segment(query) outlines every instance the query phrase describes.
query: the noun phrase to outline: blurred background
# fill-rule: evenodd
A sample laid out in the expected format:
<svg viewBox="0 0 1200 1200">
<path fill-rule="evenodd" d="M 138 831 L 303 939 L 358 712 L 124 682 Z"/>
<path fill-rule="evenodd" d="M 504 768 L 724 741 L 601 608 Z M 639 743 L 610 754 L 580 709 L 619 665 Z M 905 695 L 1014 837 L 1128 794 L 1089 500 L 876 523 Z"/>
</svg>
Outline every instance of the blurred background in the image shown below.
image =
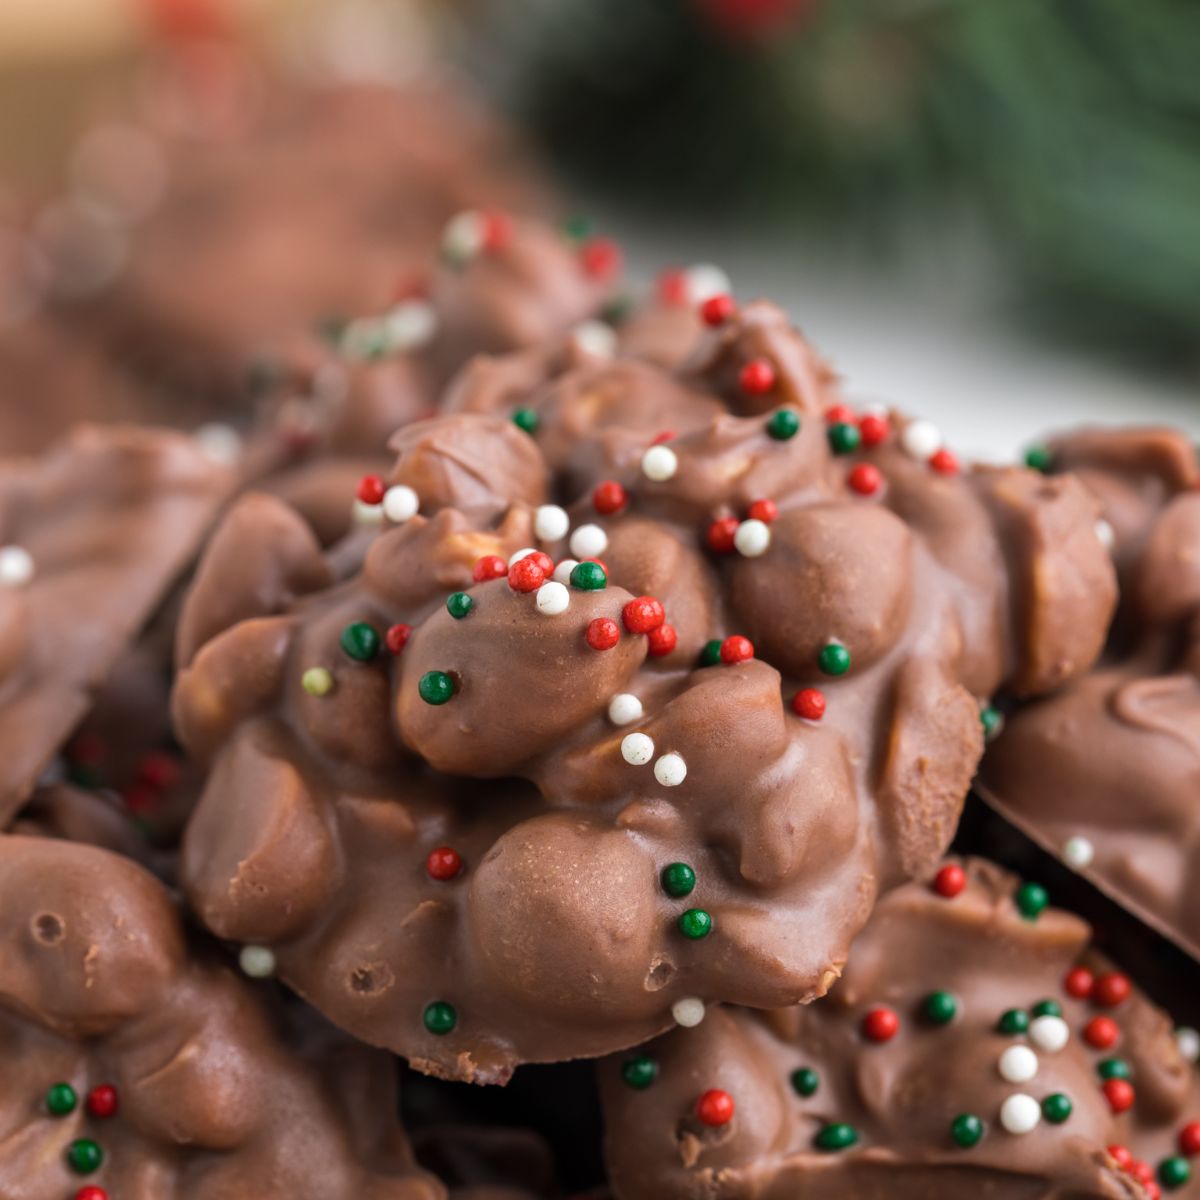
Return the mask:
<svg viewBox="0 0 1200 1200">
<path fill-rule="evenodd" d="M 854 397 L 888 400 L 937 421 L 964 452 L 983 457 L 1009 456 L 1044 429 L 1080 421 L 1170 421 L 1200 431 L 1200 6 L 1191 0 L 461 0 L 4 0 L 0 5 L 0 223 L 25 233 L 45 227 L 88 121 L 168 48 L 233 43 L 293 72 L 381 78 L 398 84 L 459 74 L 527 138 L 565 212 L 584 212 L 622 243 L 633 280 L 651 287 L 660 268 L 715 262 L 729 275 L 739 297 L 767 294 L 781 302 L 848 379 Z"/>
</svg>

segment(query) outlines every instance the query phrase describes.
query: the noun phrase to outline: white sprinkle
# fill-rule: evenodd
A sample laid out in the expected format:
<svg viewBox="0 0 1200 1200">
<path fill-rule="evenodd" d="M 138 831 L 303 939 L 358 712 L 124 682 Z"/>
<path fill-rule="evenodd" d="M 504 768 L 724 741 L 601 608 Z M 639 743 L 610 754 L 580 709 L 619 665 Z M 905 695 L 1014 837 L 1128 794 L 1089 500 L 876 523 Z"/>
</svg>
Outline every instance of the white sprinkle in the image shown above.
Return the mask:
<svg viewBox="0 0 1200 1200">
<path fill-rule="evenodd" d="M 383 320 L 376 318 L 360 318 L 347 323 L 338 340 L 338 350 L 346 358 L 362 361 L 367 361 L 384 353 L 387 349 L 387 330 Z"/>
<path fill-rule="evenodd" d="M 577 346 L 584 352 L 597 358 L 610 359 L 615 356 L 618 343 L 616 332 L 610 325 L 598 320 L 589 320 L 576 325 L 572 331 L 572 337 Z"/>
<path fill-rule="evenodd" d="M 678 460 L 675 452 L 665 445 L 660 444 L 649 447 L 643 455 L 641 464 L 643 473 L 651 480 L 661 482 L 669 480 L 676 474 L 678 467 Z"/>
<path fill-rule="evenodd" d="M 567 558 L 560 561 L 556 566 L 552 575 L 552 579 L 557 582 L 565 584 L 569 583 L 571 573 L 578 564 L 578 559 Z"/>
<path fill-rule="evenodd" d="M 649 763 L 653 757 L 655 748 L 653 741 L 647 734 L 636 732 L 625 736 L 621 744 L 621 752 L 624 759 L 628 764 L 640 766 Z"/>
<path fill-rule="evenodd" d="M 1174 1034 L 1177 1046 L 1182 1057 L 1191 1064 L 1200 1060 L 1200 1032 L 1190 1027 L 1178 1027 Z"/>
<path fill-rule="evenodd" d="M 1102 518 L 1097 520 L 1094 526 L 1096 535 L 1101 544 L 1107 549 L 1111 550 L 1115 542 L 1115 532 L 1111 524 L 1106 520 Z"/>
<path fill-rule="evenodd" d="M 418 513 L 419 499 L 414 489 L 405 485 L 395 485 L 386 490 L 382 503 L 383 512 L 387 519 L 398 524 L 405 523 Z"/>
<path fill-rule="evenodd" d="M 239 955 L 239 964 L 243 972 L 251 978 L 266 978 L 271 976 L 275 973 L 276 965 L 275 955 L 270 948 L 254 945 L 246 945 L 241 948 Z"/>
<path fill-rule="evenodd" d="M 610 702 L 608 710 L 608 717 L 613 724 L 623 726 L 631 723 L 641 718 L 645 711 L 639 698 L 631 693 L 617 693 Z"/>
<path fill-rule="evenodd" d="M 703 263 L 692 266 L 684 272 L 688 301 L 697 306 L 715 295 L 732 293 L 732 286 L 729 276 L 719 267 L 710 263 Z"/>
<path fill-rule="evenodd" d="M 381 523 L 383 519 L 383 510 L 381 504 L 369 504 L 356 497 L 352 504 L 352 519 L 358 525 L 369 525 Z"/>
<path fill-rule="evenodd" d="M 1036 1076 L 1039 1067 L 1037 1055 L 1027 1046 L 1018 1044 L 1008 1047 L 1001 1055 L 997 1064 L 998 1072 L 1002 1078 L 1011 1083 L 1022 1083 L 1031 1080 Z"/>
<path fill-rule="evenodd" d="M 697 1026 L 704 1020 L 706 1011 L 704 1002 L 696 997 L 685 997 L 676 1002 L 671 1008 L 672 1016 L 678 1025 L 689 1028 Z"/>
<path fill-rule="evenodd" d="M 428 302 L 421 300 L 407 300 L 392 308 L 382 320 L 386 345 L 389 351 L 396 353 L 412 352 L 426 346 L 437 333 L 437 318 L 435 310 Z"/>
<path fill-rule="evenodd" d="M 915 420 L 905 426 L 901 434 L 901 443 L 904 449 L 909 455 L 922 461 L 927 460 L 942 447 L 942 436 L 937 427 L 927 420 Z"/>
<path fill-rule="evenodd" d="M 532 554 L 537 553 L 536 547 L 523 547 L 512 554 L 507 562 L 510 567 L 522 559 Z"/>
<path fill-rule="evenodd" d="M 1063 1018 L 1052 1015 L 1043 1015 L 1034 1019 L 1029 1027 L 1028 1035 L 1031 1042 L 1041 1050 L 1048 1053 L 1056 1053 L 1065 1047 L 1070 1037 L 1070 1030 Z"/>
<path fill-rule="evenodd" d="M 1090 865 L 1094 857 L 1094 847 L 1089 839 L 1081 835 L 1075 835 L 1068 838 L 1063 846 L 1062 853 L 1063 861 L 1069 866 L 1076 870 L 1083 870 Z"/>
<path fill-rule="evenodd" d="M 566 510 L 557 505 L 548 504 L 540 506 L 536 509 L 534 520 L 534 531 L 539 540 L 545 542 L 556 541 L 566 536 L 570 526 L 570 520 Z"/>
<path fill-rule="evenodd" d="M 662 756 L 655 762 L 654 773 L 657 780 L 663 787 L 675 787 L 683 782 L 687 774 L 686 762 L 678 753 L 672 752 Z"/>
<path fill-rule="evenodd" d="M 194 436 L 202 451 L 211 461 L 221 465 L 233 465 L 239 460 L 242 450 L 242 439 L 239 433 L 230 425 L 222 423 L 209 423 L 200 426 L 195 431 Z"/>
<path fill-rule="evenodd" d="M 581 559 L 593 559 L 604 553 L 608 545 L 608 536 L 600 526 L 593 524 L 585 524 L 576 528 L 571 535 L 569 545 L 571 553 Z"/>
<path fill-rule="evenodd" d="M 1041 1118 L 1041 1110 L 1037 1101 L 1031 1096 L 1021 1093 L 1014 1093 L 1006 1098 L 1000 1109 L 1000 1123 L 1007 1132 L 1020 1135 L 1028 1133 L 1037 1127 Z"/>
<path fill-rule="evenodd" d="M 538 611 L 546 615 L 552 616 L 559 615 L 568 610 L 570 603 L 570 594 L 568 588 L 559 582 L 551 581 L 543 584 L 536 592 L 535 600 Z"/>
<path fill-rule="evenodd" d="M 763 521 L 756 519 L 741 521 L 734 535 L 734 545 L 738 552 L 745 557 L 754 558 L 763 555 L 769 547 L 771 539 L 770 527 Z"/>
<path fill-rule="evenodd" d="M 34 573 L 34 561 L 28 551 L 17 545 L 7 545 L 0 548 L 0 586 L 23 586 L 32 580 Z"/>
<path fill-rule="evenodd" d="M 442 251 L 451 262 L 461 265 L 478 255 L 483 247 L 486 234 L 485 223 L 481 214 L 475 211 L 464 211 L 451 218 L 444 229 L 442 237 Z"/>
</svg>

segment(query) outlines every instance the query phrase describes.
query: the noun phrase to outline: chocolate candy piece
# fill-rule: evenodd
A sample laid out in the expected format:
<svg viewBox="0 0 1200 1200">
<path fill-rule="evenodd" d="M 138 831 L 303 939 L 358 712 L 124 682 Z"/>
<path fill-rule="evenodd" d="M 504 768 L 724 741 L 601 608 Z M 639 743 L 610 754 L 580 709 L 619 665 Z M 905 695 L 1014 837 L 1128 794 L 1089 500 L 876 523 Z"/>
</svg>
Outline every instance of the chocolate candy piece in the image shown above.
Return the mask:
<svg viewBox="0 0 1200 1200">
<path fill-rule="evenodd" d="M 618 1200 L 753 1196 L 774 1200 L 835 1195 L 861 1200 L 952 1195 L 970 1188 L 997 1198 L 1058 1195 L 1097 1198 L 1142 1195 L 1131 1171 L 1170 1172 L 1180 1130 L 1200 1111 L 1200 1078 L 1172 1039 L 1170 1022 L 1122 974 L 1088 947 L 1088 926 L 1068 913 L 1049 908 L 1030 918 L 1030 889 L 991 863 L 947 864 L 930 884 L 912 883 L 886 896 L 852 947 L 843 977 L 820 1002 L 770 1013 L 715 1008 L 696 1029 L 682 1029 L 600 1065 L 607 1161 Z M 631 1086 L 630 1064 L 636 1057 L 654 1077 L 646 1087 Z"/>
<path fill-rule="evenodd" d="M 1029 470 L 959 472 L 921 448 L 922 428 L 895 416 L 857 453 L 837 453 L 826 424 L 828 373 L 774 306 L 755 303 L 713 330 L 679 373 L 629 361 L 567 363 L 554 350 L 477 364 L 455 389 L 453 413 L 402 430 L 388 487 L 413 488 L 420 512 L 399 524 L 384 518 L 357 578 L 289 600 L 277 580 L 318 577 L 321 560 L 282 512 L 243 505 L 214 540 L 187 605 L 174 710 L 181 740 L 213 770 L 185 838 L 182 879 L 197 913 L 221 938 L 273 947 L 282 978 L 344 1028 L 405 1055 L 421 1070 L 485 1082 L 504 1081 L 517 1063 L 593 1055 L 641 1040 L 721 998 L 766 1007 L 814 998 L 831 985 L 879 890 L 928 870 L 945 850 L 983 744 L 979 705 L 1005 680 L 1036 693 L 1088 667 L 1102 641 L 1114 593 L 1111 563 L 1092 533 L 1093 505 L 1073 479 L 1046 482 Z M 861 466 L 878 476 L 868 495 L 849 478 Z M 532 418 L 511 424 L 512 401 Z"/>
<path fill-rule="evenodd" d="M 1074 468 L 1103 505 L 1103 537 L 1110 543 L 1121 575 L 1122 601 L 1109 646 L 1101 665 L 1062 692 L 1008 714 L 1003 731 L 985 758 L 981 793 L 1031 837 L 1189 951 L 1200 957 L 1200 905 L 1192 885 L 1200 820 L 1194 800 L 1194 783 L 1200 768 L 1200 685 L 1197 681 L 1196 617 L 1200 612 L 1200 497 L 1193 491 L 1198 474 L 1193 447 L 1182 434 L 1164 430 L 1086 431 L 1050 443 L 1051 469 Z"/>
</svg>

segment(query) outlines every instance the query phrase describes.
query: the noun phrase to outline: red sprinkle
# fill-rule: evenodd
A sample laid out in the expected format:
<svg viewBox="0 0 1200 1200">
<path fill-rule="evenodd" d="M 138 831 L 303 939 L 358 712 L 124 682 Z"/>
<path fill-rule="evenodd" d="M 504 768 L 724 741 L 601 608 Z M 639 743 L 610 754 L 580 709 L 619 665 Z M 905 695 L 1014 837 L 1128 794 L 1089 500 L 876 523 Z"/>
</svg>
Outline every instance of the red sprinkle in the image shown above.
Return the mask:
<svg viewBox="0 0 1200 1200">
<path fill-rule="evenodd" d="M 703 321 L 707 326 L 716 327 L 731 319 L 735 311 L 735 305 L 732 297 L 724 293 L 719 293 L 704 300 L 700 306 L 700 314 Z"/>
<path fill-rule="evenodd" d="M 616 242 L 608 238 L 598 237 L 587 240 L 580 248 L 580 258 L 584 271 L 589 275 L 598 279 L 610 279 L 617 273 L 621 265 L 621 251 Z"/>
<path fill-rule="evenodd" d="M 956 475 L 959 471 L 959 464 L 956 456 L 949 449 L 943 448 L 935 452 L 928 460 L 928 465 L 935 471 L 944 475 Z"/>
<path fill-rule="evenodd" d="M 1122 1170 L 1127 1170 L 1133 1161 L 1133 1155 L 1126 1146 L 1119 1144 L 1114 1144 L 1106 1147 L 1108 1154 L 1117 1164 Z"/>
<path fill-rule="evenodd" d="M 534 550 L 523 557 L 530 559 L 538 565 L 546 576 L 551 576 L 554 570 L 554 562 L 545 552 L 538 550 Z"/>
<path fill-rule="evenodd" d="M 1188 1156 L 1200 1154 L 1200 1119 L 1189 1122 L 1182 1127 L 1178 1136 L 1178 1143 L 1181 1153 Z"/>
<path fill-rule="evenodd" d="M 688 282 L 686 273 L 678 268 L 668 268 L 660 273 L 657 283 L 658 294 L 661 301 L 667 304 L 680 307 L 688 301 Z"/>
<path fill-rule="evenodd" d="M 379 505 L 382 501 L 386 490 L 383 480 L 377 475 L 369 474 L 362 477 L 358 483 L 356 493 L 358 500 L 367 505 Z"/>
<path fill-rule="evenodd" d="M 150 787 L 162 790 L 173 786 L 178 780 L 180 769 L 179 761 L 173 756 L 165 752 L 149 753 L 138 764 L 138 779 Z"/>
<path fill-rule="evenodd" d="M 508 245 L 512 238 L 514 226 L 512 218 L 503 211 L 493 210 L 483 214 L 483 250 L 494 252 L 502 249 Z"/>
<path fill-rule="evenodd" d="M 1063 986 L 1067 994 L 1077 999 L 1087 999 L 1092 993 L 1095 982 L 1094 973 L 1086 967 L 1078 966 L 1068 971 L 1064 979 Z"/>
<path fill-rule="evenodd" d="M 108 1200 L 108 1194 L 105 1189 L 96 1185 L 85 1185 L 76 1191 L 74 1195 L 74 1200 Z"/>
<path fill-rule="evenodd" d="M 647 634 L 648 642 L 648 654 L 653 657 L 661 657 L 669 654 L 675 649 L 677 642 L 677 635 L 674 627 L 669 624 L 665 623 Z"/>
<path fill-rule="evenodd" d="M 86 1097 L 86 1109 L 94 1117 L 101 1119 L 112 1117 L 118 1110 L 119 1105 L 117 1089 L 113 1086 L 106 1083 L 92 1088 Z"/>
<path fill-rule="evenodd" d="M 148 784 L 142 783 L 135 783 L 124 788 L 121 793 L 123 801 L 131 813 L 140 815 L 151 814 L 161 806 L 162 798 L 160 790 Z"/>
<path fill-rule="evenodd" d="M 1096 1016 L 1089 1021 L 1084 1028 L 1082 1036 L 1087 1043 L 1097 1049 L 1108 1049 L 1115 1045 L 1119 1038 L 1120 1034 L 1119 1028 L 1112 1018 L 1105 1016 Z"/>
<path fill-rule="evenodd" d="M 966 875 L 962 867 L 956 864 L 947 864 L 939 869 L 934 878 L 932 884 L 933 890 L 942 897 L 949 899 L 958 896 L 964 889 L 966 885 Z"/>
<path fill-rule="evenodd" d="M 1125 1079 L 1113 1078 L 1105 1081 L 1102 1088 L 1111 1109 L 1113 1113 L 1117 1114 L 1127 1111 L 1134 1104 L 1135 1094 L 1133 1086 Z"/>
<path fill-rule="evenodd" d="M 1129 1174 L 1144 1185 L 1148 1185 L 1154 1181 L 1154 1174 L 1153 1169 L 1145 1160 L 1133 1160 L 1127 1169 Z"/>
<path fill-rule="evenodd" d="M 872 1042 L 881 1043 L 889 1041 L 899 1030 L 899 1018 L 893 1009 L 883 1006 L 879 1006 L 868 1011 L 864 1016 L 861 1027 L 863 1036 Z"/>
<path fill-rule="evenodd" d="M 747 518 L 756 519 L 768 524 L 775 520 L 778 515 L 778 508 L 775 502 L 769 499 L 760 499 L 751 503 L 747 510 Z"/>
<path fill-rule="evenodd" d="M 890 423 L 886 417 L 876 414 L 866 414 L 861 418 L 859 425 L 862 446 L 870 447 L 880 444 L 886 440 L 890 432 Z"/>
<path fill-rule="evenodd" d="M 767 394 L 774 389 L 776 382 L 776 375 L 775 370 L 771 363 L 765 359 L 760 358 L 752 360 L 745 365 L 740 372 L 739 381 L 741 389 L 748 394 L 755 395 Z"/>
<path fill-rule="evenodd" d="M 848 472 L 847 479 L 848 484 L 852 490 L 861 495 L 867 496 L 875 494 L 882 485 L 883 477 L 879 469 L 871 463 L 858 463 Z"/>
<path fill-rule="evenodd" d="M 1112 971 L 1101 975 L 1096 979 L 1092 999 L 1098 1006 L 1111 1008 L 1118 1006 L 1129 997 L 1132 987 L 1129 977 L 1122 972 Z"/>
<path fill-rule="evenodd" d="M 622 611 L 622 619 L 626 629 L 632 634 L 647 634 L 661 626 L 665 619 L 665 612 L 662 603 L 652 596 L 640 596 L 626 603 Z"/>
<path fill-rule="evenodd" d="M 398 623 L 389 627 L 385 634 L 385 643 L 388 650 L 393 654 L 400 654 L 405 647 L 412 633 L 412 625 L 404 623 Z"/>
<path fill-rule="evenodd" d="M 711 550 L 720 554 L 732 554 L 735 548 L 734 540 L 740 521 L 734 517 L 725 517 L 716 519 L 710 523 L 706 532 L 706 542 Z"/>
<path fill-rule="evenodd" d="M 722 643 L 720 650 L 720 656 L 723 663 L 731 665 L 750 660 L 754 655 L 754 648 L 752 642 L 744 636 L 738 635 L 733 635 L 726 638 Z"/>
<path fill-rule="evenodd" d="M 1151 1179 L 1143 1184 L 1146 1200 L 1161 1200 L 1162 1194 L 1161 1188 L 1156 1180 Z"/>
<path fill-rule="evenodd" d="M 587 625 L 586 636 L 587 644 L 594 650 L 603 651 L 611 649 L 617 645 L 620 639 L 620 629 L 614 620 L 607 618 L 595 618 Z"/>
<path fill-rule="evenodd" d="M 733 1119 L 735 1107 L 733 1099 L 727 1092 L 719 1089 L 710 1089 L 702 1094 L 697 1100 L 695 1110 L 697 1118 L 704 1124 L 713 1127 L 723 1126 Z"/>
<path fill-rule="evenodd" d="M 826 700 L 824 694 L 817 688 L 805 688 L 796 693 L 792 701 L 793 710 L 798 716 L 810 720 L 819 720 L 823 717 L 826 707 Z"/>
<path fill-rule="evenodd" d="M 522 593 L 529 593 L 535 591 L 542 586 L 546 579 L 546 572 L 538 563 L 535 556 L 531 554 L 519 560 L 508 569 L 508 585 L 515 591 Z"/>
<path fill-rule="evenodd" d="M 667 443 L 674 440 L 677 436 L 674 430 L 668 430 L 658 433 L 652 440 L 650 445 L 659 445 Z"/>
<path fill-rule="evenodd" d="M 473 579 L 477 582 L 483 582 L 505 577 L 509 571 L 506 561 L 498 555 L 485 555 L 477 560 L 473 568 Z"/>
<path fill-rule="evenodd" d="M 850 406 L 843 404 L 836 404 L 825 410 L 824 417 L 827 424 L 856 424 L 856 415 Z"/>
<path fill-rule="evenodd" d="M 462 859 L 458 852 L 449 846 L 442 846 L 431 851 L 426 860 L 426 869 L 429 876 L 435 880 L 442 881 L 448 881 L 458 876 L 462 869 Z"/>
<path fill-rule="evenodd" d="M 626 490 L 619 482 L 609 480 L 601 483 L 594 489 L 592 498 L 593 506 L 597 512 L 606 515 L 614 514 L 624 508 L 627 503 L 628 497 Z"/>
</svg>

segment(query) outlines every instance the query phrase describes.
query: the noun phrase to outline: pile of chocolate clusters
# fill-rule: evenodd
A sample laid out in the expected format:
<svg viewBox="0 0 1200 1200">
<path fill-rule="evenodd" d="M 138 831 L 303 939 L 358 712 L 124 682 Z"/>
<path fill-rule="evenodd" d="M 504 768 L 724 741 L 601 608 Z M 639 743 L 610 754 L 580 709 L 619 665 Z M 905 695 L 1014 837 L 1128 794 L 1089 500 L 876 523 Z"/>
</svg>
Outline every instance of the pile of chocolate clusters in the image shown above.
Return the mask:
<svg viewBox="0 0 1200 1200">
<path fill-rule="evenodd" d="M 927 420 L 859 405 L 776 305 L 744 297 L 711 265 L 665 272 L 652 297 L 630 300 L 614 242 L 543 216 L 551 204 L 501 130 L 456 94 L 260 83 L 250 108 L 225 103 L 240 81 L 223 78 L 93 128 L 80 143 L 65 190 L 12 243 L 0 283 L 0 1025 L 0 1197 L 22 1200 L 551 1200 L 572 1194 L 628 1200 L 859 1200 L 976 1195 L 1013 1200 L 1200 1196 L 1200 1046 L 1190 953 L 1200 952 L 1200 903 L 1189 887 L 1200 850 L 1200 473 L 1189 441 L 1171 430 L 1073 431 L 1006 467 L 965 464 Z"/>
</svg>

